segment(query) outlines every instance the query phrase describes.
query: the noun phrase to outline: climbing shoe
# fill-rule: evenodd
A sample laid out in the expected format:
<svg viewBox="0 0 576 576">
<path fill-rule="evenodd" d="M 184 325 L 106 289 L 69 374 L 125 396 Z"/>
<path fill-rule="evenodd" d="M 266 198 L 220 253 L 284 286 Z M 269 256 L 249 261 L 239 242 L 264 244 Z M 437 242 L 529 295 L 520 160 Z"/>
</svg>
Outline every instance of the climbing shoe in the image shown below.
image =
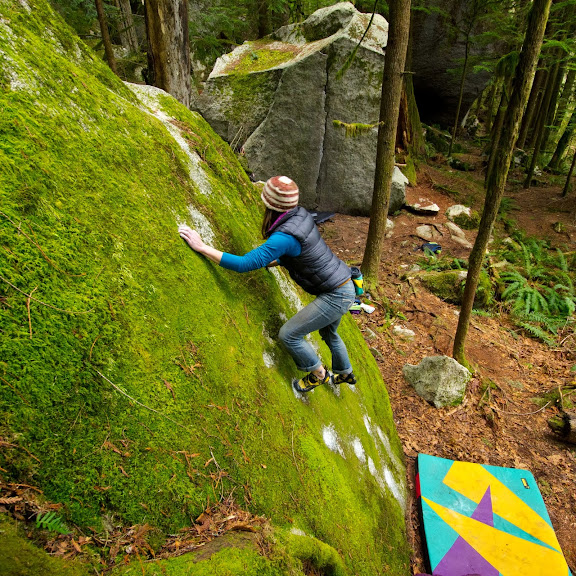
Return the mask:
<svg viewBox="0 0 576 576">
<path fill-rule="evenodd" d="M 335 385 L 339 385 L 343 383 L 346 383 L 350 385 L 355 385 L 357 381 L 353 373 L 352 372 L 348 374 L 334 374 L 332 378 L 332 383 Z"/>
<path fill-rule="evenodd" d="M 311 372 L 299 380 L 293 379 L 293 386 L 296 391 L 302 393 L 308 392 L 321 385 L 326 384 L 330 382 L 331 376 L 330 372 L 327 369 L 325 375 L 322 380 Z"/>
</svg>

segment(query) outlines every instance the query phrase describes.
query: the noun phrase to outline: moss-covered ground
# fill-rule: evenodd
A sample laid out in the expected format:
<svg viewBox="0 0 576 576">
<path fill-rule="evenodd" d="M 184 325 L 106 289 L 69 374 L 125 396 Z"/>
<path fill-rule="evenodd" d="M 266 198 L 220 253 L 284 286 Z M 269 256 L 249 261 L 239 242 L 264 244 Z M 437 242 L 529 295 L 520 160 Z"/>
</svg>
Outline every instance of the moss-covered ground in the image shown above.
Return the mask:
<svg viewBox="0 0 576 576">
<path fill-rule="evenodd" d="M 316 390 L 304 403 L 289 388 L 295 367 L 274 338 L 284 318 L 295 312 L 293 301 L 273 274 L 264 270 L 241 276 L 220 268 L 189 250 L 176 233 L 179 222 L 198 227 L 218 248 L 242 254 L 258 243 L 261 208 L 259 196 L 228 147 L 201 118 L 167 96 L 157 96 L 146 109 L 133 91 L 121 82 L 64 25 L 44 1 L 1 0 L 0 7 L 0 434 L 5 441 L 0 466 L 6 479 L 40 486 L 46 499 L 63 505 L 62 514 L 68 523 L 99 534 L 113 526 L 147 523 L 171 534 L 192 523 L 206 506 L 231 493 L 243 507 L 268 517 L 285 540 L 293 527 L 312 537 L 314 565 L 336 553 L 325 573 L 408 574 L 408 554 L 404 532 L 404 470 L 387 394 L 376 365 L 354 323 L 347 317 L 341 326 L 359 379 L 357 390 L 342 388 L 339 398 L 329 389 Z M 223 569 L 197 573 L 239 573 L 235 567 L 267 565 L 259 574 L 285 572 L 284 561 L 270 561 L 248 551 L 219 552 Z M 181 558 L 161 573 L 186 574 Z M 299 558 L 297 544 L 285 545 L 288 557 Z"/>
</svg>

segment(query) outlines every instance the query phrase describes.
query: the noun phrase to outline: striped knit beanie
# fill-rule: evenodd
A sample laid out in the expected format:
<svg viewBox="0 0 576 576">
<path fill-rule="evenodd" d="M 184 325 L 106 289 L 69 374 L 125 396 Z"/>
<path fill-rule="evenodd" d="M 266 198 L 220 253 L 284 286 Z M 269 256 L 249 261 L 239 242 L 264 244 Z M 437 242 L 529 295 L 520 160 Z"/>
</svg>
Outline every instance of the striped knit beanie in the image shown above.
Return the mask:
<svg viewBox="0 0 576 576">
<path fill-rule="evenodd" d="M 265 184 L 261 196 L 264 203 L 267 208 L 280 212 L 284 212 L 298 206 L 299 190 L 297 184 L 287 176 L 276 176 L 271 178 Z"/>
</svg>

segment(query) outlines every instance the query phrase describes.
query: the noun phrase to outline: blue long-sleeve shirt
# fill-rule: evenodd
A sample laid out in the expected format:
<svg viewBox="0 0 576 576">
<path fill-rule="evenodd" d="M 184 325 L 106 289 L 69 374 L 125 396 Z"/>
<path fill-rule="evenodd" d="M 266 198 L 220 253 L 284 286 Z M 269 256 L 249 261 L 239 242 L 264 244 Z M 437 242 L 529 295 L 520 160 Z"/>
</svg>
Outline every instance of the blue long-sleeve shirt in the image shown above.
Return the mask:
<svg viewBox="0 0 576 576">
<path fill-rule="evenodd" d="M 294 236 L 280 232 L 273 232 L 266 242 L 242 256 L 239 256 L 228 253 L 223 253 L 219 266 L 238 272 L 247 272 L 261 268 L 266 266 L 275 260 L 280 261 L 281 257 L 286 255 L 293 257 L 299 256 L 301 252 L 301 246 L 298 240 Z"/>
</svg>

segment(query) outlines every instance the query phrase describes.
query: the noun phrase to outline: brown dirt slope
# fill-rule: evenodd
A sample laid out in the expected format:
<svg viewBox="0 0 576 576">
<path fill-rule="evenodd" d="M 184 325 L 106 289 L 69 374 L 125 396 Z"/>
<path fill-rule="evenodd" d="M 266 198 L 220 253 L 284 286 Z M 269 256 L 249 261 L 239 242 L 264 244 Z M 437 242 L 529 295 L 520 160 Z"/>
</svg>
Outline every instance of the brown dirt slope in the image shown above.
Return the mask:
<svg viewBox="0 0 576 576">
<path fill-rule="evenodd" d="M 413 232 L 419 223 L 434 223 L 442 231 L 446 207 L 458 203 L 470 204 L 481 210 L 482 172 L 464 174 L 431 164 L 420 171 L 418 185 L 407 190 L 408 198 L 415 201 L 425 198 L 439 205 L 438 216 L 417 216 L 404 211 L 394 217 L 395 227 L 391 236 L 385 243 L 380 276 L 383 291 L 394 307 L 406 319 L 393 315 L 376 302 L 376 312 L 355 317 L 378 362 L 389 392 L 406 459 L 409 486 L 413 489 L 415 457 L 421 452 L 446 458 L 530 470 L 536 478 L 564 553 L 573 572 L 576 567 L 576 451 L 574 446 L 564 444 L 551 433 L 546 421 L 565 403 L 576 385 L 576 339 L 573 332 L 564 334 L 557 347 L 553 348 L 525 336 L 502 315 L 493 317 L 474 316 L 467 342 L 467 358 L 477 368 L 463 404 L 456 408 L 436 409 L 420 398 L 402 376 L 402 366 L 406 363 L 417 364 L 426 356 L 450 354 L 457 323 L 457 307 L 442 301 L 415 282 L 403 279 L 403 274 L 423 256 L 418 248 L 423 242 Z M 552 244 L 574 251 L 576 243 L 576 193 L 560 199 L 558 188 L 545 183 L 524 191 L 511 175 L 508 205 L 518 208 L 508 213 L 527 234 L 548 238 Z M 339 256 L 350 264 L 361 264 L 368 227 L 368 218 L 337 215 L 322 226 L 324 237 Z M 413 549 L 412 569 L 415 574 L 425 571 L 416 505 L 412 498 L 408 531 Z M 469 250 L 455 243 L 446 235 L 439 240 L 444 254 L 467 259 Z M 414 330 L 414 340 L 404 340 L 392 334 L 392 323 Z M 474 231 L 466 231 L 467 239 L 474 242 Z"/>
</svg>

